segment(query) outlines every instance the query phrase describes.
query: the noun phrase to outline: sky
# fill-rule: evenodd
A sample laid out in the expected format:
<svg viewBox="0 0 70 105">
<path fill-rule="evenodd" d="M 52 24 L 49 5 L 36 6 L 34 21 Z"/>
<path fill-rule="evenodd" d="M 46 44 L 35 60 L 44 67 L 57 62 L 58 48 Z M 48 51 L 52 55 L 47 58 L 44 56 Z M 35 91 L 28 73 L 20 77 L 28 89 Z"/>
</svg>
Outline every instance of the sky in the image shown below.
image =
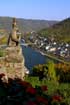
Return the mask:
<svg viewBox="0 0 70 105">
<path fill-rule="evenodd" d="M 48 20 L 62 20 L 66 18 L 70 17 L 70 0 L 0 0 L 0 16 L 10 16 L 19 18 L 32 19 Z"/>
</svg>

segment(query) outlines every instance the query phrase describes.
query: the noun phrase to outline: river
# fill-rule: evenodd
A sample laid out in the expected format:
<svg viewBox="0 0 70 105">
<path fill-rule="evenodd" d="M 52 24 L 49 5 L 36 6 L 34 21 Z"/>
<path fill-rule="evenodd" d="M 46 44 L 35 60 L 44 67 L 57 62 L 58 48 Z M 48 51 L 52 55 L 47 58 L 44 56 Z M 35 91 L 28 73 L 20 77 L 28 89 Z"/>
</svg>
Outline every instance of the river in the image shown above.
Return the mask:
<svg viewBox="0 0 70 105">
<path fill-rule="evenodd" d="M 47 63 L 48 58 L 40 53 L 36 51 L 30 47 L 26 46 L 28 47 L 22 45 L 21 48 L 22 46 L 22 52 L 24 56 L 25 60 L 25 65 L 29 70 L 31 73 L 33 66 L 40 64 L 44 64 Z"/>
</svg>

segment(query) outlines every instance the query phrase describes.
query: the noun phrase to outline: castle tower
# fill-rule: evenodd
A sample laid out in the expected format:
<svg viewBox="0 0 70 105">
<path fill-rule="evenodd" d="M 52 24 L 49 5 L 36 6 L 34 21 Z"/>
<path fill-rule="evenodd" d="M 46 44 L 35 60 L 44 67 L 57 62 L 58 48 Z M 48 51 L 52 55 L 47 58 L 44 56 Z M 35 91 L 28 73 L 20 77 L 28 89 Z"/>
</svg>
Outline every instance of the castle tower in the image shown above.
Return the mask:
<svg viewBox="0 0 70 105">
<path fill-rule="evenodd" d="M 16 18 L 13 18 L 12 25 L 12 32 L 9 34 L 8 43 L 9 46 L 17 46 L 19 44 L 20 40 L 20 33 L 18 36 L 17 33 L 18 29 L 16 23 Z"/>
<path fill-rule="evenodd" d="M 13 18 L 12 25 L 12 39 L 15 39 L 16 41 L 17 37 L 16 30 L 17 32 L 16 20 L 17 19 Z"/>
<path fill-rule="evenodd" d="M 7 53 L 5 60 L 6 64 L 10 66 L 8 67 L 6 67 L 7 75 L 9 78 L 19 78 L 23 79 L 25 75 L 25 71 L 27 70 L 25 66 L 25 60 L 23 55 L 22 54 L 22 49 L 20 45 L 18 45 L 21 37 L 20 36 L 21 32 L 20 34 L 19 31 L 17 33 L 17 27 L 16 20 L 17 19 L 13 18 L 12 25 L 12 31 L 9 35 L 8 42 L 8 47 L 6 49 L 6 55 Z"/>
</svg>

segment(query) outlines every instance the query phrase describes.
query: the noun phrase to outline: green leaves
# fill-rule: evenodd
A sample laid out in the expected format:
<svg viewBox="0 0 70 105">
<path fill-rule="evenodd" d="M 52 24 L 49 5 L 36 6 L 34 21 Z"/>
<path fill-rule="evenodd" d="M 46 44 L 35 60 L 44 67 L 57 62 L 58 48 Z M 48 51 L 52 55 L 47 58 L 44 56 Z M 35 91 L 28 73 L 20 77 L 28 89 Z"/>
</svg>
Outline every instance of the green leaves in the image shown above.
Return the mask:
<svg viewBox="0 0 70 105">
<path fill-rule="evenodd" d="M 48 64 L 48 75 L 52 81 L 53 80 L 56 81 L 57 80 L 56 77 L 56 73 L 54 63 L 53 61 L 49 61 Z"/>
</svg>

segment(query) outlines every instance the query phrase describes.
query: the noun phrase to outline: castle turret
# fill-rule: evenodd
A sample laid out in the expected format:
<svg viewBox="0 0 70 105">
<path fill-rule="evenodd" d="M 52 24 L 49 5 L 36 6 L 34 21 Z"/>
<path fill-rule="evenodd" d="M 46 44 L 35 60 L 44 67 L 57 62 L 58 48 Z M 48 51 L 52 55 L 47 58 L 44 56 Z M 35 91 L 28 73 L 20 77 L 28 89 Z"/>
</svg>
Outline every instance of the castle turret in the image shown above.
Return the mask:
<svg viewBox="0 0 70 105">
<path fill-rule="evenodd" d="M 16 20 L 17 19 L 13 18 L 12 25 L 12 32 L 9 34 L 8 43 L 9 46 L 18 46 L 18 45 L 20 41 L 20 33 L 18 36 L 17 33 L 18 29 L 16 24 Z"/>
</svg>

